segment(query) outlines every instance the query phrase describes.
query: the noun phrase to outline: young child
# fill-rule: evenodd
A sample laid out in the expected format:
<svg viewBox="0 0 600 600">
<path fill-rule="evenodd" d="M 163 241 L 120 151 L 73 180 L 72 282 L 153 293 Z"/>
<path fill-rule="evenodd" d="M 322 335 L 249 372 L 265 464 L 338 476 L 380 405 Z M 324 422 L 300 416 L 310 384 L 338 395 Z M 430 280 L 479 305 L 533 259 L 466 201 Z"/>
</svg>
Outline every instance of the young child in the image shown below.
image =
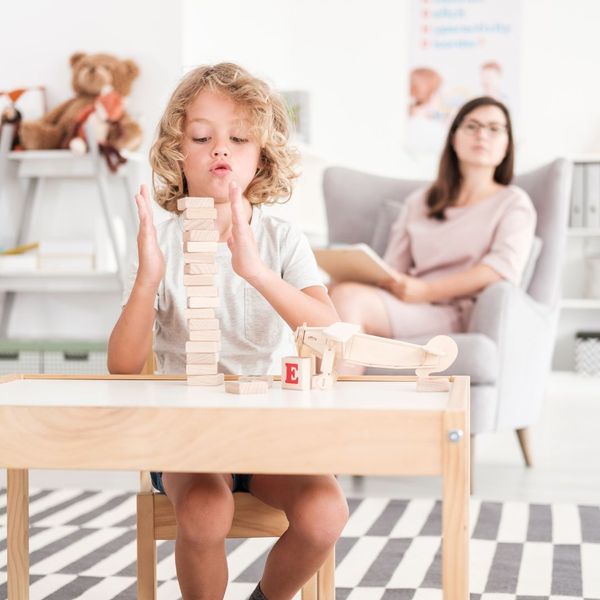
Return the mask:
<svg viewBox="0 0 600 600">
<path fill-rule="evenodd" d="M 143 185 L 136 199 L 140 221 L 138 240 L 139 266 L 124 297 L 127 301 L 109 340 L 108 365 L 111 373 L 140 373 L 150 349 L 156 322 L 154 347 L 160 372 L 185 373 L 185 347 L 187 328 L 184 312 L 186 298 L 183 283 L 182 219 L 177 208 L 177 199 L 185 196 L 214 197 L 220 243 L 217 254 L 220 306 L 217 311 L 222 335 L 221 370 L 239 374 L 261 374 L 280 371 L 280 357 L 295 353 L 291 332 L 302 323 L 325 327 L 339 319 L 319 277 L 314 257 L 304 236 L 294 227 L 262 212 L 261 205 L 290 195 L 296 155 L 288 146 L 288 118 L 284 104 L 267 85 L 232 63 L 200 67 L 186 75 L 171 97 L 161 121 L 151 154 L 156 202 L 174 215 L 155 229 L 147 188 Z M 223 598 L 228 578 L 224 541 L 231 525 L 234 505 L 231 491 L 244 491 L 285 512 L 291 526 L 269 553 L 262 579 L 250 598 L 254 599 L 289 600 L 320 567 L 340 535 L 349 515 L 346 501 L 334 475 L 311 476 L 181 473 L 152 473 L 155 487 L 171 499 L 177 520 L 176 567 L 184 600 Z"/>
</svg>

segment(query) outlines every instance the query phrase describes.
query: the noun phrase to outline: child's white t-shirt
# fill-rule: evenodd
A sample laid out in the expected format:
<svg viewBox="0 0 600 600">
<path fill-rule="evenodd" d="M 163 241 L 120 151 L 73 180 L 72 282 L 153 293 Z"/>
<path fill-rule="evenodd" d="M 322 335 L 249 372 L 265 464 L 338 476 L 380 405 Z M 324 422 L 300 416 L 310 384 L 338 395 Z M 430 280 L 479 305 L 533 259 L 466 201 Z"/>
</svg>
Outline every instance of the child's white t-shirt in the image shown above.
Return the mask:
<svg viewBox="0 0 600 600">
<path fill-rule="evenodd" d="M 219 320 L 222 338 L 219 364 L 220 372 L 239 374 L 279 374 L 281 370 L 280 358 L 296 353 L 291 329 L 261 294 L 232 270 L 231 253 L 226 243 L 219 243 L 216 258 L 218 272 L 216 280 L 219 291 L 219 306 L 215 310 Z M 157 225 L 157 237 L 166 262 L 165 276 L 158 289 L 155 302 L 156 314 L 154 349 L 157 359 L 157 372 L 167 374 L 185 374 L 185 345 L 188 338 L 187 324 L 184 312 L 186 297 L 183 281 L 184 262 L 183 257 L 182 216 L 175 216 Z M 281 275 L 282 279 L 298 289 L 319 285 L 323 286 L 314 255 L 306 238 L 298 228 L 280 219 L 266 214 L 258 206 L 253 206 L 250 225 L 262 260 L 266 266 Z M 136 263 L 123 296 L 122 306 L 126 304 L 134 284 L 137 268 Z"/>
</svg>

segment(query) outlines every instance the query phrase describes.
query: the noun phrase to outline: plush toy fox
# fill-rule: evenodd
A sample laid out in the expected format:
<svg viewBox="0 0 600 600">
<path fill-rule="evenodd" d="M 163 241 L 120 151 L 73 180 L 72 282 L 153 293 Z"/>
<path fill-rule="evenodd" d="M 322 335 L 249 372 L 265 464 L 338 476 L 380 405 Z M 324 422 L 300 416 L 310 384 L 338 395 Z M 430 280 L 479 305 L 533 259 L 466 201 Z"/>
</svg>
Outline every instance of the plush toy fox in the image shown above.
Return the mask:
<svg viewBox="0 0 600 600">
<path fill-rule="evenodd" d="M 89 146 L 86 135 L 86 130 L 92 134 L 99 146 L 101 152 L 106 158 L 109 168 L 115 171 L 125 160 L 114 145 L 109 142 L 110 139 L 115 139 L 119 137 L 120 120 L 124 113 L 123 97 L 110 86 L 105 86 L 93 105 L 88 106 L 81 110 L 76 119 L 71 134 L 66 137 L 64 144 L 76 154 L 83 154 L 88 150 Z"/>
</svg>

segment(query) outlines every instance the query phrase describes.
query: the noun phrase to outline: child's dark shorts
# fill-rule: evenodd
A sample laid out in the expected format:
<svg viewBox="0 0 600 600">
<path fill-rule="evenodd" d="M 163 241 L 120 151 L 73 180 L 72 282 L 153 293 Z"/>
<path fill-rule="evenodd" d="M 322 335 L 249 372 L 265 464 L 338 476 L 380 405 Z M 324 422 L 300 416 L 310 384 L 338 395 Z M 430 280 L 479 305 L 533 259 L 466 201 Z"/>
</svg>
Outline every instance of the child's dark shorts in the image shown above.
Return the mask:
<svg viewBox="0 0 600 600">
<path fill-rule="evenodd" d="M 249 493 L 250 480 L 252 476 L 251 474 L 232 474 L 233 480 L 233 492 L 240 492 Z M 153 487 L 162 494 L 166 494 L 162 482 L 162 472 L 151 472 L 151 478 Z"/>
</svg>

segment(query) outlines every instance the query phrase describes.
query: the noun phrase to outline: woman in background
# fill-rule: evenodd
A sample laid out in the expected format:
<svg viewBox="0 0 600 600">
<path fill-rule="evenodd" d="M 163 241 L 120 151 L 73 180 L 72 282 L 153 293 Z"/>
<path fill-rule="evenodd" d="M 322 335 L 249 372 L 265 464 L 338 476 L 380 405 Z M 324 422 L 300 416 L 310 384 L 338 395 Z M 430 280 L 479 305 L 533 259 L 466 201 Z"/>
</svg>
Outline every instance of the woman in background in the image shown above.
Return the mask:
<svg viewBox="0 0 600 600">
<path fill-rule="evenodd" d="M 351 282 L 337 284 L 330 293 L 341 320 L 359 324 L 365 333 L 404 340 L 420 336 L 465 332 L 476 296 L 489 285 L 503 279 L 519 284 L 532 246 L 536 222 L 536 213 L 530 198 L 522 189 L 510 184 L 513 177 L 514 145 L 509 111 L 502 103 L 490 97 L 481 97 L 470 101 L 459 110 L 450 127 L 442 154 L 437 179 L 430 187 L 420 189 L 408 196 L 391 233 L 384 259 L 397 273 L 380 288 Z M 364 367 L 346 364 L 341 371 L 348 373 L 361 373 Z"/>
</svg>

